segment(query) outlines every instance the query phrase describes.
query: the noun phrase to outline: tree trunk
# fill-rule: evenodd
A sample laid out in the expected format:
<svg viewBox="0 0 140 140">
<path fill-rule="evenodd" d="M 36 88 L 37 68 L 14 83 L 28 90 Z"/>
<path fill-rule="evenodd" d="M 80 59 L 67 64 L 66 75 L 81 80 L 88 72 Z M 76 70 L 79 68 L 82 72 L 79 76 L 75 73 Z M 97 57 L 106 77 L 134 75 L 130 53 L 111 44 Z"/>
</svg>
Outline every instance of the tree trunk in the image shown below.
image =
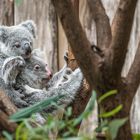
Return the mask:
<svg viewBox="0 0 140 140">
<path fill-rule="evenodd" d="M 0 18 L 1 16 L 0 21 L 0 25 L 8 25 L 9 26 L 14 24 L 14 1 L 12 0 L 0 0 Z"/>
</svg>

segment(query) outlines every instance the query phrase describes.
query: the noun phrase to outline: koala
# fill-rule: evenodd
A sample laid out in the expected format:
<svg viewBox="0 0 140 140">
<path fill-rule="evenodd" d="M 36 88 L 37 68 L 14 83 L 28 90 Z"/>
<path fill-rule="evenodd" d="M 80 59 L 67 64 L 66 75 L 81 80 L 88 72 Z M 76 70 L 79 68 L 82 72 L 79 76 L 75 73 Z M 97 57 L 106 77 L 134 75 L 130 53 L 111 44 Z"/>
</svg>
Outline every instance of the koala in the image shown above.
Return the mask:
<svg viewBox="0 0 140 140">
<path fill-rule="evenodd" d="M 4 62 L 1 69 L 1 76 L 4 81 L 6 85 L 11 86 L 15 85 L 16 81 L 16 79 L 15 79 L 20 72 L 23 68 L 25 66 L 25 62 L 21 56 L 14 56 L 16 57 L 12 56 L 14 57 L 8 57 Z"/>
<path fill-rule="evenodd" d="M 54 75 L 51 79 L 51 75 L 52 76 L 46 67 L 48 67 L 46 65 L 39 57 L 32 54 L 31 58 L 27 61 L 25 66 L 23 69 L 16 78 L 15 91 L 19 91 L 20 94 L 23 95 L 22 97 L 18 96 L 18 94 L 16 94 L 9 92 L 8 95 L 11 99 L 16 105 L 17 107 L 21 108 L 32 105 L 35 103 L 36 103 L 49 97 L 59 95 L 64 94 L 67 96 L 60 102 L 67 105 L 72 101 L 72 100 L 80 87 L 82 80 L 82 74 L 79 69 L 79 71 L 72 72 L 71 69 L 66 67 L 66 65 L 65 64 L 64 68 Z M 4 72 L 1 73 L 6 73 L 13 70 L 9 67 L 3 68 Z M 12 66 L 16 65 L 14 63 L 18 64 L 22 64 L 23 63 L 19 62 L 17 63 L 14 59 Z M 22 98 L 22 100 L 19 100 L 19 98 Z M 27 104 L 23 104 L 24 101 Z M 17 96 L 17 100 L 15 96 L 17 95 Z M 11 61 L 8 62 L 11 64 Z M 49 82 L 49 86 L 47 86 L 48 84 Z M 6 66 L 8 65 L 7 63 Z M 6 78 L 9 79 L 11 78 Z"/>
<path fill-rule="evenodd" d="M 9 92 L 7 94 L 15 104 L 18 107 L 24 107 L 28 106 L 22 98 L 27 95 L 24 93 L 24 90 L 23 85 L 27 84 L 28 85 L 34 88 L 39 88 L 41 89 L 46 87 L 47 83 L 51 77 L 52 76 L 51 72 L 47 67 L 46 63 L 41 59 L 38 57 L 34 55 L 34 51 L 33 51 L 30 58 L 25 61 L 21 56 L 9 57 L 5 60 L 2 66 L 1 73 L 1 78 L 4 82 L 8 89 L 13 89 L 11 90 L 14 93 Z M 16 94 L 14 94 L 15 91 Z M 16 98 L 17 96 L 17 100 Z"/>
<path fill-rule="evenodd" d="M 59 105 L 63 105 L 63 107 L 65 107 L 71 103 L 75 96 L 78 92 L 80 89 L 83 79 L 83 75 L 80 69 L 79 68 L 74 71 L 71 70 L 71 73 L 70 70 L 71 69 L 65 69 L 62 74 L 59 81 L 57 81 L 56 85 L 58 86 L 51 87 L 48 89 L 44 90 L 36 89 L 32 88 L 27 85 L 24 86 L 26 90 L 26 93 L 30 96 L 26 97 L 25 96 L 25 101 L 32 105 L 47 98 L 54 96 L 60 95 L 64 95 L 64 98 L 60 99 L 57 104 Z M 47 109 L 50 110 L 50 108 Z M 53 77 L 52 78 L 53 80 Z"/>
<path fill-rule="evenodd" d="M 0 26 L 0 53 L 1 53 L 8 57 L 13 56 L 21 56 L 25 59 L 28 59 L 30 56 L 33 49 L 33 41 L 36 35 L 36 27 L 33 21 L 29 20 L 26 21 L 21 23 L 21 24 L 13 26 L 7 27 L 9 26 Z"/>
</svg>

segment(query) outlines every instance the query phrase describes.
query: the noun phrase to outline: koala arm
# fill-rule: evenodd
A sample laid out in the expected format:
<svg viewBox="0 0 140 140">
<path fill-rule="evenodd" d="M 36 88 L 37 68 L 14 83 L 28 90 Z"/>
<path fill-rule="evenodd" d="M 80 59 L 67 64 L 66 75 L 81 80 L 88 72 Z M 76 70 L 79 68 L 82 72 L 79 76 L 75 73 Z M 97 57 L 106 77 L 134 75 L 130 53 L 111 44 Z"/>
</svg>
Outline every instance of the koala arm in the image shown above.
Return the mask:
<svg viewBox="0 0 140 140">
<path fill-rule="evenodd" d="M 6 85 L 11 86 L 13 86 L 15 84 L 16 80 L 16 78 L 19 73 L 25 65 L 25 63 L 24 59 L 20 56 L 17 56 L 13 57 L 15 56 L 11 57 L 13 56 L 6 58 L 2 66 L 1 71 L 1 77 L 4 81 Z"/>
<path fill-rule="evenodd" d="M 6 85 L 2 78 L 0 78 L 0 88 L 3 89 L 3 90 L 13 103 L 19 108 L 28 106 L 28 104 L 22 99 L 23 97 L 23 95 L 22 95 L 11 87 L 11 86 Z"/>
<path fill-rule="evenodd" d="M 21 69 L 24 67 L 25 63 L 25 62 L 22 57 L 18 56 L 14 57 L 9 57 L 6 59 L 5 60 L 1 68 L 1 74 L 0 83 L 0 87 L 5 90 L 5 92 L 9 97 L 14 104 L 18 107 L 19 107 L 19 108 L 24 106 L 24 107 L 29 105 L 22 99 L 24 96 L 25 95 L 21 94 L 13 88 L 13 86 L 16 82 L 16 78 Z"/>
<path fill-rule="evenodd" d="M 65 96 L 56 103 L 59 105 L 63 105 L 65 107 L 70 104 L 73 100 L 75 96 L 78 92 L 80 89 L 83 78 L 82 71 L 81 73 L 80 69 L 77 69 L 69 75 L 65 74 L 64 74 L 62 79 L 61 80 L 61 81 L 58 86 L 58 87 L 55 88 L 53 87 L 48 90 L 40 90 L 38 89 L 36 90 L 30 87 L 26 86 L 25 89 L 26 87 L 26 92 L 28 92 L 29 96 L 25 99 L 27 103 L 28 102 L 31 105 L 38 102 L 50 97 L 59 95 L 63 95 Z M 51 106 L 44 110 L 48 112 L 49 112 L 50 109 L 51 113 L 53 111 L 53 107 Z M 66 77 L 67 75 L 67 80 L 65 79 Z"/>
<path fill-rule="evenodd" d="M 62 69 L 58 72 L 55 73 L 51 79 L 50 79 L 46 88 L 48 89 L 54 87 L 56 87 L 58 84 L 61 78 L 62 77 L 64 77 L 62 76 L 67 74 L 68 75 L 72 73 L 72 70 L 71 69 L 67 67 L 68 63 L 68 53 L 66 52 L 64 56 L 65 64 Z"/>
</svg>

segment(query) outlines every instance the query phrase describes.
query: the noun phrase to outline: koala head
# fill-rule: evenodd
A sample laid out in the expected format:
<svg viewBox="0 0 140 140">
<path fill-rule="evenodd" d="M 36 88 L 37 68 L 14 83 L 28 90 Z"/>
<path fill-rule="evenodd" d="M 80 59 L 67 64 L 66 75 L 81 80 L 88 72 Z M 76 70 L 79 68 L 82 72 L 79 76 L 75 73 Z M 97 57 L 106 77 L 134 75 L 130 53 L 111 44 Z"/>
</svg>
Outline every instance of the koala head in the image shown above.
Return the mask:
<svg viewBox="0 0 140 140">
<path fill-rule="evenodd" d="M 21 56 L 26 59 L 30 57 L 32 49 L 33 49 L 33 39 L 34 39 L 36 35 L 35 34 L 36 27 L 33 21 L 29 20 L 26 21 L 21 23 L 21 24 L 13 26 L 7 27 L 9 26 L 0 26 L 0 48 L 1 52 L 7 55 L 8 56 Z"/>
<path fill-rule="evenodd" d="M 31 87 L 34 88 L 42 89 L 46 87 L 48 83 L 48 82 L 52 76 L 52 74 L 44 60 L 38 56 L 36 56 L 33 52 L 31 55 L 31 58 L 27 60 L 26 61 L 26 66 L 22 73 L 21 72 L 22 79 L 26 79 L 23 81 L 27 81 L 27 83 L 26 84 Z"/>
</svg>

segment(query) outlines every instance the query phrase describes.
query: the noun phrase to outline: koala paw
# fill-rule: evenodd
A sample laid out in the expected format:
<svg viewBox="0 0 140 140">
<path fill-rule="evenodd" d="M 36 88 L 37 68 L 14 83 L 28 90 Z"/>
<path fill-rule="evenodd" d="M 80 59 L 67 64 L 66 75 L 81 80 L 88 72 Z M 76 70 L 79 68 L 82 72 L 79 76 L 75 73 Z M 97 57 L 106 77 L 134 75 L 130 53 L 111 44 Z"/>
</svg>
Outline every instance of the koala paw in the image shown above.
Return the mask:
<svg viewBox="0 0 140 140">
<path fill-rule="evenodd" d="M 16 106 L 20 108 L 23 107 L 27 107 L 28 105 L 26 101 L 25 102 L 23 98 L 26 97 L 24 95 L 19 93 L 19 92 L 15 90 L 11 87 L 10 89 L 10 86 L 8 92 L 6 92 L 8 96 L 9 96 L 11 100 Z"/>
<path fill-rule="evenodd" d="M 26 101 L 22 100 L 18 97 L 14 99 L 14 103 L 17 107 L 21 108 L 29 106 L 28 105 L 28 103 Z"/>
<path fill-rule="evenodd" d="M 68 83 L 71 78 L 71 76 L 73 73 L 71 69 L 70 68 L 66 68 L 63 73 L 60 79 L 57 84 L 57 87 L 61 87 L 63 84 Z"/>
<path fill-rule="evenodd" d="M 25 62 L 23 58 L 19 56 L 19 58 L 16 58 L 15 62 L 15 66 L 20 69 L 24 68 L 25 66 Z"/>
<path fill-rule="evenodd" d="M 65 59 L 66 64 L 68 64 L 68 52 L 65 52 L 64 57 L 64 61 Z"/>
</svg>

